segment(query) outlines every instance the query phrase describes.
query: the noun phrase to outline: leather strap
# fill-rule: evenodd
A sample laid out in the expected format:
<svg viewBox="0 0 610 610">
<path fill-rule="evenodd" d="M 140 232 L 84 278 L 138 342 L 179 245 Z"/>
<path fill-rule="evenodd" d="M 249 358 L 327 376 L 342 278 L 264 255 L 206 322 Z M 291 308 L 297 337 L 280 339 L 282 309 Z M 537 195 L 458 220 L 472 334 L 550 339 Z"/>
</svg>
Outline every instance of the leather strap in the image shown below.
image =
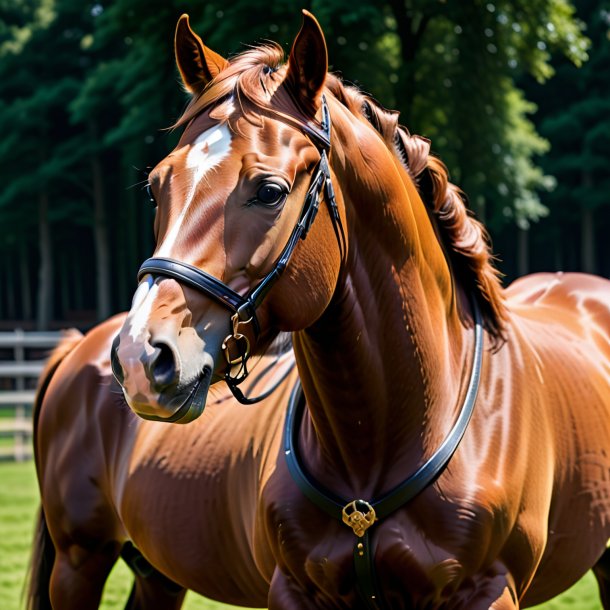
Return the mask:
<svg viewBox="0 0 610 610">
<path fill-rule="evenodd" d="M 469 383 L 461 411 L 453 427 L 441 445 L 429 459 L 404 481 L 379 499 L 369 503 L 359 500 L 373 508 L 378 521 L 381 520 L 409 502 L 437 479 L 447 466 L 462 440 L 473 412 L 480 383 L 483 349 L 483 333 L 481 313 L 477 301 L 472 299 L 475 341 Z M 306 404 L 300 381 L 297 381 L 290 397 L 284 428 L 284 449 L 289 471 L 293 479 L 301 491 L 312 503 L 335 519 L 343 521 L 344 510 L 351 502 L 338 496 L 315 481 L 303 466 L 298 451 L 298 434 Z M 358 577 L 358 587 L 369 608 L 373 610 L 381 610 L 381 598 L 374 585 L 374 570 L 373 553 L 368 528 L 362 537 L 357 538 L 354 552 L 355 566 Z M 359 555 L 358 544 L 364 544 L 364 555 Z"/>
<path fill-rule="evenodd" d="M 436 480 L 448 464 L 463 437 L 473 412 L 479 387 L 483 349 L 483 333 L 481 316 L 478 304 L 473 299 L 473 308 L 475 323 L 475 345 L 469 382 L 463 406 L 454 426 L 436 452 L 416 471 L 404 481 L 379 499 L 370 503 L 379 519 L 386 517 L 411 500 Z M 302 465 L 297 451 L 298 441 L 298 433 L 305 407 L 305 401 L 300 381 L 297 381 L 290 397 L 284 431 L 284 448 L 289 470 L 300 489 L 313 503 L 333 517 L 341 520 L 343 508 L 348 502 L 322 486 L 310 477 Z"/>
<path fill-rule="evenodd" d="M 383 599 L 379 594 L 380 587 L 377 581 L 374 559 L 375 549 L 373 532 L 367 530 L 362 537 L 359 538 L 354 547 L 354 564 L 357 588 L 360 596 L 365 605 L 372 610 L 386 610 L 386 605 Z"/>
<path fill-rule="evenodd" d="M 330 146 L 330 117 L 326 101 L 323 96 L 322 105 L 322 132 L 310 123 L 298 126 L 313 140 L 320 151 L 320 158 L 314 171 L 311 183 L 306 195 L 298 222 L 293 229 L 282 252 L 271 271 L 247 295 L 242 296 L 217 278 L 194 266 L 177 260 L 164 257 L 151 257 L 142 264 L 138 273 L 138 282 L 147 274 L 173 278 L 211 297 L 234 313 L 238 313 L 243 322 L 252 321 L 256 337 L 261 332 L 256 312 L 271 289 L 282 275 L 299 241 L 305 239 L 317 215 L 320 203 L 320 196 L 324 190 L 325 197 L 343 255 L 345 247 L 345 237 L 332 185 L 327 153 Z"/>
<path fill-rule="evenodd" d="M 233 334 L 227 336 L 224 343 L 231 342 L 242 347 L 237 359 L 223 343 L 228 367 L 225 374 L 225 380 L 237 400 L 244 404 L 252 404 L 265 398 L 267 394 L 257 398 L 246 397 L 237 387 L 248 377 L 247 362 L 250 352 L 249 340 L 241 333 L 239 325 L 251 323 L 256 340 L 260 334 L 260 325 L 256 314 L 257 310 L 272 288 L 282 275 L 299 241 L 305 239 L 314 221 L 320 206 L 320 196 L 324 193 L 343 260 L 346 255 L 347 243 L 332 184 L 328 153 L 330 149 L 331 121 L 326 99 L 323 94 L 321 105 L 322 119 L 319 125 L 314 122 L 295 122 L 295 117 L 288 115 L 280 115 L 289 123 L 302 130 L 319 150 L 320 156 L 304 201 L 299 218 L 273 268 L 248 294 L 242 296 L 219 279 L 196 267 L 181 261 L 164 257 L 151 257 L 143 263 L 138 273 L 138 281 L 148 274 L 172 278 L 200 291 L 226 307 L 232 312 Z M 234 375 L 233 368 L 238 363 L 240 367 L 238 373 Z"/>
<path fill-rule="evenodd" d="M 240 388 L 229 379 L 225 380 L 234 396 L 241 404 L 250 405 L 260 402 L 272 395 L 275 391 L 284 381 L 290 374 L 296 365 L 294 361 L 289 367 L 273 385 L 269 389 L 253 398 L 244 395 Z"/>
<path fill-rule="evenodd" d="M 204 292 L 235 313 L 243 311 L 242 319 L 254 312 L 254 305 L 249 300 L 233 290 L 217 278 L 194 266 L 177 260 L 164 257 L 154 257 L 146 260 L 141 266 L 138 272 L 138 282 L 147 274 L 170 277 L 200 291 Z"/>
</svg>

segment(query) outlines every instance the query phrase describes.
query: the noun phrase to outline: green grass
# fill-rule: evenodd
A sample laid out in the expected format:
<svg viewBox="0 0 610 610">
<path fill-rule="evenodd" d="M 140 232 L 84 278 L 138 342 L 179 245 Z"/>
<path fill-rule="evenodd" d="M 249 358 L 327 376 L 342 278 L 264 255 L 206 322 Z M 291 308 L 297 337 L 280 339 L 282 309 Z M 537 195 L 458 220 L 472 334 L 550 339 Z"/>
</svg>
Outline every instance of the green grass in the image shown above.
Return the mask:
<svg viewBox="0 0 610 610">
<path fill-rule="evenodd" d="M 0 610 L 17 610 L 23 607 L 21 597 L 26 569 L 29 559 L 31 541 L 38 502 L 38 492 L 33 461 L 22 463 L 0 463 Z M 101 606 L 102 610 L 115 610 L 124 608 L 132 583 L 132 577 L 128 567 L 120 560 L 116 565 L 106 585 Z M 184 607 L 188 610 L 229 610 L 234 607 L 218 603 L 189 592 Z"/>
<path fill-rule="evenodd" d="M 34 471 L 33 462 L 0 464 L 0 610 L 17 610 L 22 607 L 20 602 L 26 568 L 28 562 L 34 521 L 38 500 L 38 493 Z M 537 610 L 602 610 L 598 600 L 597 587 L 593 577 L 590 573 L 571 589 L 550 602 L 537 607 Z M 105 610 L 123 609 L 131 584 L 131 574 L 123 562 L 119 561 L 112 573 L 106 587 L 101 608 Z M 228 610 L 232 607 L 208 600 L 189 592 L 184 607 L 188 610 Z"/>
<path fill-rule="evenodd" d="M 533 610 L 602 610 L 601 604 L 599 600 L 598 587 L 592 572 L 588 572 L 581 580 L 563 594 L 544 604 L 534 607 Z"/>
<path fill-rule="evenodd" d="M 16 417 L 17 407 L 8 405 L 2 405 L 0 408 L 0 420 L 13 419 Z M 26 417 L 31 417 L 32 409 L 31 405 L 25 406 L 25 413 Z"/>
</svg>

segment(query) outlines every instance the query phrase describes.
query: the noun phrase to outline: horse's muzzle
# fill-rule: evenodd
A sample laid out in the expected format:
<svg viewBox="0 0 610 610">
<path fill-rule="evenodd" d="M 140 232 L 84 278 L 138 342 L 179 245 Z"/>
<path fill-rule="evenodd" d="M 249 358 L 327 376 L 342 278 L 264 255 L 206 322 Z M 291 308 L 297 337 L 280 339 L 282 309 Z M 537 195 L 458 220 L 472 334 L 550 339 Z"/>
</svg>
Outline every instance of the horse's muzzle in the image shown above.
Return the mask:
<svg viewBox="0 0 610 610">
<path fill-rule="evenodd" d="M 131 410 L 143 419 L 173 423 L 187 423 L 199 417 L 204 410 L 213 375 L 213 366 L 205 364 L 197 378 L 189 384 L 180 385 L 175 356 L 171 349 L 155 346 L 148 357 L 141 351 L 136 358 L 132 356 L 123 363 L 119 354 L 121 338 L 119 334 L 113 341 L 110 358 L 112 373 L 122 389 L 127 403 Z"/>
</svg>

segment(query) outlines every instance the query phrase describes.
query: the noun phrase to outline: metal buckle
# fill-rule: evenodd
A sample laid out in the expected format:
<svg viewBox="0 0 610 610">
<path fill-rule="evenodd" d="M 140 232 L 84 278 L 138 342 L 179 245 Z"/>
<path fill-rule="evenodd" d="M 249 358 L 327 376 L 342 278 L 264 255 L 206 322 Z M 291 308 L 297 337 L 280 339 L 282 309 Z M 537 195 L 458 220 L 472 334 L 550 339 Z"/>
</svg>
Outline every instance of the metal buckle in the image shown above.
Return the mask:
<svg viewBox="0 0 610 610">
<path fill-rule="evenodd" d="M 221 346 L 224 351 L 225 358 L 230 367 L 240 364 L 244 366 L 246 360 L 250 354 L 250 343 L 248 338 L 243 334 L 239 332 L 239 328 L 240 324 L 247 324 L 252 322 L 252 317 L 244 321 L 240 319 L 237 312 L 231 318 L 233 332 L 226 337 Z M 235 357 L 232 355 L 236 353 L 239 354 Z"/>
<path fill-rule="evenodd" d="M 351 528 L 356 536 L 362 537 L 368 528 L 374 524 L 377 519 L 375 511 L 371 504 L 363 500 L 354 500 L 346 505 L 342 511 L 342 521 Z"/>
</svg>

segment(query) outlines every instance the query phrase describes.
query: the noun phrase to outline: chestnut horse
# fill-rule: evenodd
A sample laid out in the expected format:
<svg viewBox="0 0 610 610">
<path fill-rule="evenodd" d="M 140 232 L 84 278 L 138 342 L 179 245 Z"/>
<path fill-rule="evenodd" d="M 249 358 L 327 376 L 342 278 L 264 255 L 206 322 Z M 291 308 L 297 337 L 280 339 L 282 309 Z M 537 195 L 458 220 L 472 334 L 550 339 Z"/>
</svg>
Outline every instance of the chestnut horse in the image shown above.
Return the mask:
<svg viewBox="0 0 610 610">
<path fill-rule="evenodd" d="M 180 609 L 187 588 L 231 604 L 265 606 L 273 564 L 255 554 L 255 514 L 241 511 L 244 506 L 253 506 L 273 469 L 283 420 L 282 410 L 296 377 L 291 352 L 278 359 L 269 356 L 255 368 L 252 391 L 257 393 L 280 383 L 272 397 L 253 407 L 242 407 L 220 383 L 212 389 L 205 414 L 190 426 L 171 426 L 138 418 L 128 408 L 111 373 L 109 357 L 112 340 L 124 321 L 124 314 L 108 320 L 85 335 L 71 334 L 55 351 L 44 374 L 35 411 L 35 454 L 42 504 L 31 565 L 28 609 L 84 610 L 98 607 L 107 576 L 121 554 L 135 572 L 135 582 L 125 608 L 171 610 Z M 213 517 L 235 515 L 223 528 Z M 219 570 L 226 578 L 217 579 Z"/>
<path fill-rule="evenodd" d="M 44 510 L 57 555 L 51 579 L 51 596 L 57 607 L 69 608 L 73 584 L 106 577 L 98 569 L 115 560 L 121 543 L 130 538 L 155 567 L 177 583 L 223 601 L 278 609 L 316 608 L 513 609 L 535 605 L 560 593 L 593 567 L 606 609 L 610 609 L 610 559 L 604 552 L 610 533 L 610 282 L 582 274 L 538 274 L 501 289 L 483 228 L 469 213 L 441 163 L 429 155 L 429 143 L 398 126 L 397 117 L 328 73 L 324 33 L 307 12 L 286 64 L 278 45 L 255 47 L 228 61 L 204 46 L 183 16 L 176 32 L 176 56 L 183 82 L 194 98 L 179 123 L 186 127 L 177 148 L 149 175 L 157 205 L 155 256 L 144 263 L 131 312 L 92 333 L 61 363 L 44 392 L 37 429 L 37 451 Z M 283 447 L 281 441 L 290 378 L 260 408 L 218 403 L 218 386 L 239 393 L 251 357 L 263 354 L 276 334 L 291 331 L 302 390 L 292 392 Z M 61 407 L 73 400 L 70 390 L 111 413 L 94 426 L 83 422 L 80 443 L 105 450 L 103 473 L 70 486 L 67 466 L 75 457 L 49 434 L 71 435 Z M 109 376 L 106 348 L 116 330 L 111 364 L 131 411 L 152 422 L 136 425 L 127 409 L 109 409 L 110 391 L 96 387 Z M 55 481 L 43 473 L 63 457 L 65 469 Z M 73 421 L 96 417 L 95 409 L 74 408 Z M 162 420 L 194 423 L 163 428 Z M 103 524 L 117 523 L 116 532 L 100 531 Z M 78 513 L 79 502 L 94 509 Z"/>
</svg>

